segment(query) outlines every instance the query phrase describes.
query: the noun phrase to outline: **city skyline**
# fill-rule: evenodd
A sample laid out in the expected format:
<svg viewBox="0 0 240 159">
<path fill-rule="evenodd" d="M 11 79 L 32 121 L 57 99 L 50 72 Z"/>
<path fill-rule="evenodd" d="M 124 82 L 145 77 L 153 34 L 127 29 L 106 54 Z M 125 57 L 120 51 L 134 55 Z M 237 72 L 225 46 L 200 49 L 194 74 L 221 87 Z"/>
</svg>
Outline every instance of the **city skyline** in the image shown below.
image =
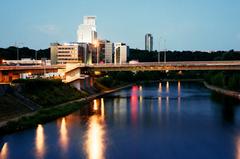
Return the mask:
<svg viewBox="0 0 240 159">
<path fill-rule="evenodd" d="M 21 2 L 13 0 L 1 2 L 2 9 L 0 10 L 2 23 L 0 33 L 0 47 L 7 47 L 13 45 L 17 42 L 20 47 L 25 46 L 37 49 L 43 49 L 48 47 L 51 42 L 62 42 L 77 41 L 76 32 L 79 25 L 83 20 L 83 16 L 96 15 L 99 38 L 114 41 L 123 41 L 129 44 L 130 48 L 135 48 L 144 49 L 144 36 L 147 32 L 151 32 L 155 40 L 154 50 L 159 50 L 159 42 L 161 51 L 163 48 L 163 39 L 167 39 L 166 48 L 170 50 L 240 50 L 240 23 L 238 19 L 240 2 L 236 0 L 228 2 L 222 0 L 218 1 L 210 1 L 204 0 L 200 2 L 192 0 L 184 0 L 180 1 L 174 0 L 170 2 L 164 0 L 158 1 L 154 0 L 149 3 L 145 1 L 134 1 L 129 2 L 125 0 L 118 4 L 119 11 L 116 9 L 115 2 L 107 1 L 103 8 L 98 6 L 102 3 L 95 0 L 83 1 L 80 2 L 75 0 L 68 1 L 62 0 L 58 1 L 54 0 L 50 2 L 46 0 L 39 2 L 35 2 L 29 1 Z"/>
</svg>

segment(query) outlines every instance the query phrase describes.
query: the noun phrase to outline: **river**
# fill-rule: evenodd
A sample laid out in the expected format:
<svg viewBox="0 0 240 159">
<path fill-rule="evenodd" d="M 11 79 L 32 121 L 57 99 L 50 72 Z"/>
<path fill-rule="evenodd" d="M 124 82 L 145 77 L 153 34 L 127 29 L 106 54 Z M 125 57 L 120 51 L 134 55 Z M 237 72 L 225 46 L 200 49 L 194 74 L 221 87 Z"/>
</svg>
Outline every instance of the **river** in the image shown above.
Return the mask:
<svg viewBox="0 0 240 159">
<path fill-rule="evenodd" d="M 16 133 L 4 136 L 0 138 L 1 159 L 60 159 L 76 159 L 80 158 L 97 159 L 109 158 L 118 159 L 132 158 L 141 159 L 141 158 L 162 159 L 240 159 L 240 106 L 231 102 L 231 99 L 224 99 L 220 96 L 211 97 L 211 92 L 200 83 L 194 82 L 182 82 L 165 82 L 140 85 L 136 85 L 94 100 L 86 106 L 82 106 L 79 110 L 67 116 L 43 125 L 39 124 L 37 128 L 31 129 Z"/>
</svg>

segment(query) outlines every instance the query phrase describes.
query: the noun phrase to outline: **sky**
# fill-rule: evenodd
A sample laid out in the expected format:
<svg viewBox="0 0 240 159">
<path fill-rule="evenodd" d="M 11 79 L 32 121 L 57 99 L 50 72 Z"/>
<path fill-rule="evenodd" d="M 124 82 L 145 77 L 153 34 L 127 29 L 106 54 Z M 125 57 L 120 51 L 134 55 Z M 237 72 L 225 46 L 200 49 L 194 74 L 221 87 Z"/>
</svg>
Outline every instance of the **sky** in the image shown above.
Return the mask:
<svg viewBox="0 0 240 159">
<path fill-rule="evenodd" d="M 44 49 L 49 47 L 51 42 L 73 42 L 77 40 L 76 34 L 78 26 L 83 20 L 83 16 L 92 15 L 97 17 L 97 30 L 99 38 L 109 40 L 113 42 L 125 42 L 132 48 L 144 49 L 144 37 L 146 33 L 152 33 L 154 40 L 154 50 L 162 50 L 165 48 L 169 50 L 228 50 L 232 49 L 236 50 L 240 50 L 240 0 L 123 0 L 119 1 L 115 0 L 0 0 L 0 47 L 6 47 L 14 45 L 21 47 L 25 46 L 36 49 Z M 164 47 L 164 41 L 166 41 L 166 45 Z"/>
</svg>

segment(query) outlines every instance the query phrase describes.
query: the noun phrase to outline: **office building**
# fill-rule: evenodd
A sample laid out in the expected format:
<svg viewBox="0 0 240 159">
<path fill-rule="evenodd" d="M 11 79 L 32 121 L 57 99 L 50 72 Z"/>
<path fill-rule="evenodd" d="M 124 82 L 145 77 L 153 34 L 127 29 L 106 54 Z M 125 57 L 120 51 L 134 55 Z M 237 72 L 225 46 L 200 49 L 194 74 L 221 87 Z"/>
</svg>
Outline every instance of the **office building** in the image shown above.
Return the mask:
<svg viewBox="0 0 240 159">
<path fill-rule="evenodd" d="M 94 46 L 93 51 L 94 53 L 92 59 L 93 59 L 93 63 L 113 63 L 114 45 L 113 43 L 107 40 L 99 40 L 95 43 L 97 44 L 92 46 Z"/>
<path fill-rule="evenodd" d="M 106 41 L 105 44 L 105 63 L 113 63 L 114 51 L 114 44 L 112 42 L 108 41 Z"/>
<path fill-rule="evenodd" d="M 149 51 L 149 52 L 153 51 L 153 36 L 152 35 L 148 33 L 148 34 L 145 35 L 145 50 Z"/>
<path fill-rule="evenodd" d="M 94 16 L 85 16 L 83 22 L 83 24 L 79 25 L 77 33 L 77 42 L 82 43 L 94 43 L 97 39 L 96 22 L 96 17 Z"/>
<path fill-rule="evenodd" d="M 124 43 L 115 43 L 114 46 L 114 51 L 115 49 L 114 54 L 114 64 L 120 64 L 127 63 L 127 59 L 129 52 L 129 46 L 128 46 Z"/>
<path fill-rule="evenodd" d="M 75 62 L 86 63 L 89 59 L 89 45 L 85 43 L 66 43 L 62 44 L 56 43 L 52 43 L 50 48 L 51 52 L 51 64 L 63 64 Z"/>
</svg>

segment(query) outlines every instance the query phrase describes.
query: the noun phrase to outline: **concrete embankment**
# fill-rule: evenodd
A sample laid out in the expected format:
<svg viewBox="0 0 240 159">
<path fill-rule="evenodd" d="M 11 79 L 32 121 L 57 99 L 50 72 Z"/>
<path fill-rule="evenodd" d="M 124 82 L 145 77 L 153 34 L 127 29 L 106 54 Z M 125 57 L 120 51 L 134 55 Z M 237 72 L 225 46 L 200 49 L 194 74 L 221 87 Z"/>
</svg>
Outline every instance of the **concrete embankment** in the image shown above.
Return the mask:
<svg viewBox="0 0 240 159">
<path fill-rule="evenodd" d="M 240 100 L 240 92 L 239 92 L 228 90 L 214 86 L 207 84 L 209 83 L 204 82 L 205 87 L 206 87 L 211 90 L 218 93 L 228 96 L 233 97 Z"/>
</svg>

